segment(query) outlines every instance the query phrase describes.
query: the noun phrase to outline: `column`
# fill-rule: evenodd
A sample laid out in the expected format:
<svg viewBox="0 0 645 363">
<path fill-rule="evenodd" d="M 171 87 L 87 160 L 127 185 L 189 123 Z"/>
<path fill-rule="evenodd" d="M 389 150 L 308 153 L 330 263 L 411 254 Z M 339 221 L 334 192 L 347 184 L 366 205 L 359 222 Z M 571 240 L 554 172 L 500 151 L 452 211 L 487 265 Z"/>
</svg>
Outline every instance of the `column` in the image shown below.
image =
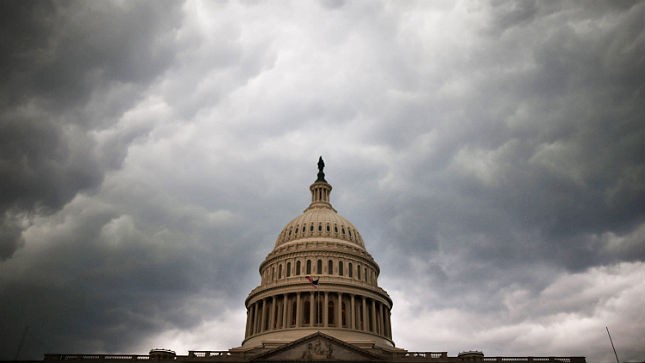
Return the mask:
<svg viewBox="0 0 645 363">
<path fill-rule="evenodd" d="M 256 301 L 254 304 L 254 318 L 253 329 L 254 333 L 258 333 L 259 331 L 259 301 Z"/>
<path fill-rule="evenodd" d="M 310 317 L 309 322 L 310 320 L 310 326 L 314 327 L 314 310 L 315 306 L 314 301 L 314 293 L 312 292 L 310 292 L 310 297 L 309 301 L 310 305 L 310 309 L 309 314 L 310 312 Z"/>
<path fill-rule="evenodd" d="M 387 336 L 388 338 L 392 338 L 392 321 L 390 313 L 390 309 L 388 307 L 387 312 L 387 314 L 385 314 L 385 318 L 387 319 Z"/>
<path fill-rule="evenodd" d="M 340 328 L 342 328 L 342 293 L 340 292 L 338 292 L 337 297 L 338 297 L 337 302 L 337 315 L 336 326 Z"/>
<path fill-rule="evenodd" d="M 280 329 L 282 326 L 282 322 L 283 318 L 282 314 L 283 310 L 281 301 L 281 296 L 274 296 L 275 312 L 275 319 L 273 325 L 272 324 L 273 329 Z"/>
<path fill-rule="evenodd" d="M 371 300 L 372 305 L 371 312 L 371 317 L 370 315 L 371 323 L 371 327 L 373 332 L 377 332 L 376 319 L 376 305 L 375 300 Z"/>
<path fill-rule="evenodd" d="M 362 315 L 361 330 L 367 330 L 367 311 L 366 298 L 363 296 L 361 296 L 362 304 Z"/>
<path fill-rule="evenodd" d="M 289 303 L 288 294 L 284 294 L 283 297 L 283 309 L 282 324 L 282 328 L 284 329 L 288 328 L 288 322 L 289 310 L 288 312 Z"/>
<path fill-rule="evenodd" d="M 324 327 L 328 327 L 328 302 L 329 304 L 328 298 L 328 294 L 327 292 L 323 292 L 324 296 L 323 302 L 324 301 L 322 310 L 322 315 L 323 325 Z"/>
<path fill-rule="evenodd" d="M 250 315 L 250 310 L 248 307 L 247 309 L 247 317 L 245 329 L 245 338 L 249 336 L 249 321 L 251 314 Z"/>
<path fill-rule="evenodd" d="M 274 326 L 276 318 L 275 314 L 276 310 L 276 301 L 275 296 L 271 298 L 270 315 L 269 314 L 268 330 L 272 330 L 276 327 Z"/>
<path fill-rule="evenodd" d="M 350 314 L 349 325 L 351 329 L 356 329 L 356 325 L 355 323 L 356 319 L 355 314 L 355 296 L 352 294 L 350 294 Z"/>
<path fill-rule="evenodd" d="M 378 330 L 377 328 L 377 333 L 381 335 L 384 335 L 383 322 L 383 305 L 379 302 L 377 305 L 377 309 L 378 313 L 377 318 L 378 318 L 377 322 Z"/>
<path fill-rule="evenodd" d="M 300 320 L 301 310 L 301 306 L 300 293 L 296 293 L 296 327 L 300 327 L 301 325 Z"/>
<path fill-rule="evenodd" d="M 264 323 L 265 321 L 265 317 L 267 313 L 267 304 L 266 299 L 262 299 L 261 320 L 260 318 L 260 332 L 264 331 L 265 329 Z"/>
</svg>

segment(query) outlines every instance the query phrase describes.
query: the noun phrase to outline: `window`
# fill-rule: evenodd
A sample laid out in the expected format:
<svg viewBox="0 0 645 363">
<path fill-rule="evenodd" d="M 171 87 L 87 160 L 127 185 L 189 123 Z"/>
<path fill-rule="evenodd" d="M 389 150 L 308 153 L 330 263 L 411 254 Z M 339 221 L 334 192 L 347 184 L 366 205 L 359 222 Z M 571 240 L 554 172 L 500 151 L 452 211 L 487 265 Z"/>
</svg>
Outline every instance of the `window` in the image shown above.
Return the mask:
<svg viewBox="0 0 645 363">
<path fill-rule="evenodd" d="M 307 260 L 306 265 L 306 274 L 311 274 L 311 260 Z"/>
<path fill-rule="evenodd" d="M 330 260 L 328 262 L 328 269 L 327 273 L 331 275 L 332 273 L 333 275 L 333 262 L 334 261 Z"/>
<path fill-rule="evenodd" d="M 322 274 L 322 260 L 318 260 L 317 263 L 317 274 Z"/>
<path fill-rule="evenodd" d="M 319 224 L 318 229 L 319 232 L 323 231 L 322 230 L 322 226 L 323 225 Z"/>
<path fill-rule="evenodd" d="M 278 268 L 278 279 L 281 279 L 282 277 L 282 264 L 280 264 Z"/>
<path fill-rule="evenodd" d="M 327 314 L 328 320 L 328 325 L 330 326 L 334 326 L 335 324 L 335 315 L 334 302 L 333 300 L 329 300 L 328 303 L 328 310 Z"/>
<path fill-rule="evenodd" d="M 330 232 L 330 226 L 328 225 L 326 225 L 326 232 Z"/>
<path fill-rule="evenodd" d="M 348 274 L 351 279 L 353 276 L 353 266 L 351 262 L 350 262 L 348 266 Z"/>
<path fill-rule="evenodd" d="M 299 275 L 300 275 L 301 267 L 301 263 L 300 261 L 296 261 L 296 273 L 294 274 Z"/>
<path fill-rule="evenodd" d="M 290 277 L 291 275 L 291 262 L 288 262 L 287 264 L 286 277 Z"/>
<path fill-rule="evenodd" d="M 361 269 L 360 265 L 357 265 L 357 276 L 358 280 L 361 280 Z"/>
<path fill-rule="evenodd" d="M 338 271 L 340 272 L 338 272 L 340 276 L 343 276 L 344 275 L 343 266 L 344 268 L 343 263 L 342 261 L 339 261 L 339 266 Z"/>
<path fill-rule="evenodd" d="M 338 229 L 336 225 L 334 227 L 334 232 L 337 233 L 338 233 Z"/>
<path fill-rule="evenodd" d="M 310 232 L 313 232 L 314 231 L 314 227 L 313 223 L 310 227 Z"/>
</svg>

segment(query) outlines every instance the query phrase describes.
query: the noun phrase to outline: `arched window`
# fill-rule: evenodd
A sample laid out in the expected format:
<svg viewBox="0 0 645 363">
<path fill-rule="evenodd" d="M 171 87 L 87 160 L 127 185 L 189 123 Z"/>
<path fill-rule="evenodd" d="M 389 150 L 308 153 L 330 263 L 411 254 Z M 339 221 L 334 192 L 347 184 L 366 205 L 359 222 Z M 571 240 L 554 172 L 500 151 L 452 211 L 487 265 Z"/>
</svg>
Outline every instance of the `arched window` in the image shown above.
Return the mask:
<svg viewBox="0 0 645 363">
<path fill-rule="evenodd" d="M 278 268 L 278 279 L 281 279 L 282 277 L 282 264 L 280 264 Z"/>
<path fill-rule="evenodd" d="M 364 269 L 364 281 L 367 282 L 368 278 L 368 271 L 366 266 Z"/>
<path fill-rule="evenodd" d="M 361 266 L 359 265 L 357 265 L 357 279 L 360 280 L 361 280 Z"/>
<path fill-rule="evenodd" d="M 271 274 L 271 280 L 275 280 L 275 267 L 272 267 Z"/>
<path fill-rule="evenodd" d="M 306 274 L 311 274 L 311 260 L 307 260 L 306 265 Z"/>
<path fill-rule="evenodd" d="M 301 263 L 300 261 L 296 261 L 296 273 L 294 274 L 299 275 L 300 275 L 301 269 Z"/>
<path fill-rule="evenodd" d="M 351 262 L 350 262 L 348 266 L 348 274 L 351 279 L 353 276 L 353 266 Z"/>
<path fill-rule="evenodd" d="M 339 265 L 338 272 L 340 276 L 343 276 L 344 274 L 343 266 L 343 262 L 341 261 L 339 261 Z"/>
<path fill-rule="evenodd" d="M 291 275 L 291 262 L 287 262 L 286 273 L 286 277 L 290 277 Z"/>
<path fill-rule="evenodd" d="M 332 273 L 333 275 L 333 262 L 334 261 L 330 260 L 328 262 L 328 269 L 327 273 L 331 275 Z"/>
<path fill-rule="evenodd" d="M 322 274 L 322 260 L 319 259 L 317 262 L 317 274 Z"/>
</svg>

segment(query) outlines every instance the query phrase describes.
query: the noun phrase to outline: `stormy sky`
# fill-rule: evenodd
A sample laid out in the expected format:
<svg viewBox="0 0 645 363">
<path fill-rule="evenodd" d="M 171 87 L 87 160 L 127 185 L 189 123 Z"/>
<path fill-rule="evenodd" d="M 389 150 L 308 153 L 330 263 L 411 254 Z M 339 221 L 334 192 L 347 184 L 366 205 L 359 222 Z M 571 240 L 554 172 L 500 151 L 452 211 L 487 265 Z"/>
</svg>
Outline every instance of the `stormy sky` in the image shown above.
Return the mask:
<svg viewBox="0 0 645 363">
<path fill-rule="evenodd" d="M 258 266 L 269 251 L 283 225 L 306 209 L 319 155 L 325 158 L 334 207 L 357 226 L 381 269 L 379 282 L 393 297 L 393 336 L 397 346 L 413 351 L 483 350 L 486 355 L 583 355 L 591 362 L 607 363 L 615 361 L 605 328 L 609 327 L 621 361 L 645 360 L 645 3 L 625 1 L 562 2 L 448 1 L 415 2 L 345 1 L 154 1 L 0 1 L 0 359 L 41 359 L 44 352 L 147 353 L 152 347 L 186 350 L 222 350 L 241 345 L 245 321 L 244 298 L 259 282 Z"/>
</svg>

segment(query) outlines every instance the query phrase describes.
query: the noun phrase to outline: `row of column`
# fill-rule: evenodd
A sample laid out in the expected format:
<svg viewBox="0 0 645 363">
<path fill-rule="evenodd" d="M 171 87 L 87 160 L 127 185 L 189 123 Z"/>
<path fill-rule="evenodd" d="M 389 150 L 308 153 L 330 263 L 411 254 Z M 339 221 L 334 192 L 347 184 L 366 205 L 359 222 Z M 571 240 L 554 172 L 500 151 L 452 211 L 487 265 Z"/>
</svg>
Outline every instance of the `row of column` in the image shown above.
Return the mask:
<svg viewBox="0 0 645 363">
<path fill-rule="evenodd" d="M 391 339 L 390 311 L 388 307 L 379 301 L 358 295 L 336 292 L 313 291 L 278 295 L 259 300 L 247 308 L 247 316 L 246 337 L 265 332 L 275 330 L 305 327 L 334 327 L 371 332 Z"/>
</svg>

